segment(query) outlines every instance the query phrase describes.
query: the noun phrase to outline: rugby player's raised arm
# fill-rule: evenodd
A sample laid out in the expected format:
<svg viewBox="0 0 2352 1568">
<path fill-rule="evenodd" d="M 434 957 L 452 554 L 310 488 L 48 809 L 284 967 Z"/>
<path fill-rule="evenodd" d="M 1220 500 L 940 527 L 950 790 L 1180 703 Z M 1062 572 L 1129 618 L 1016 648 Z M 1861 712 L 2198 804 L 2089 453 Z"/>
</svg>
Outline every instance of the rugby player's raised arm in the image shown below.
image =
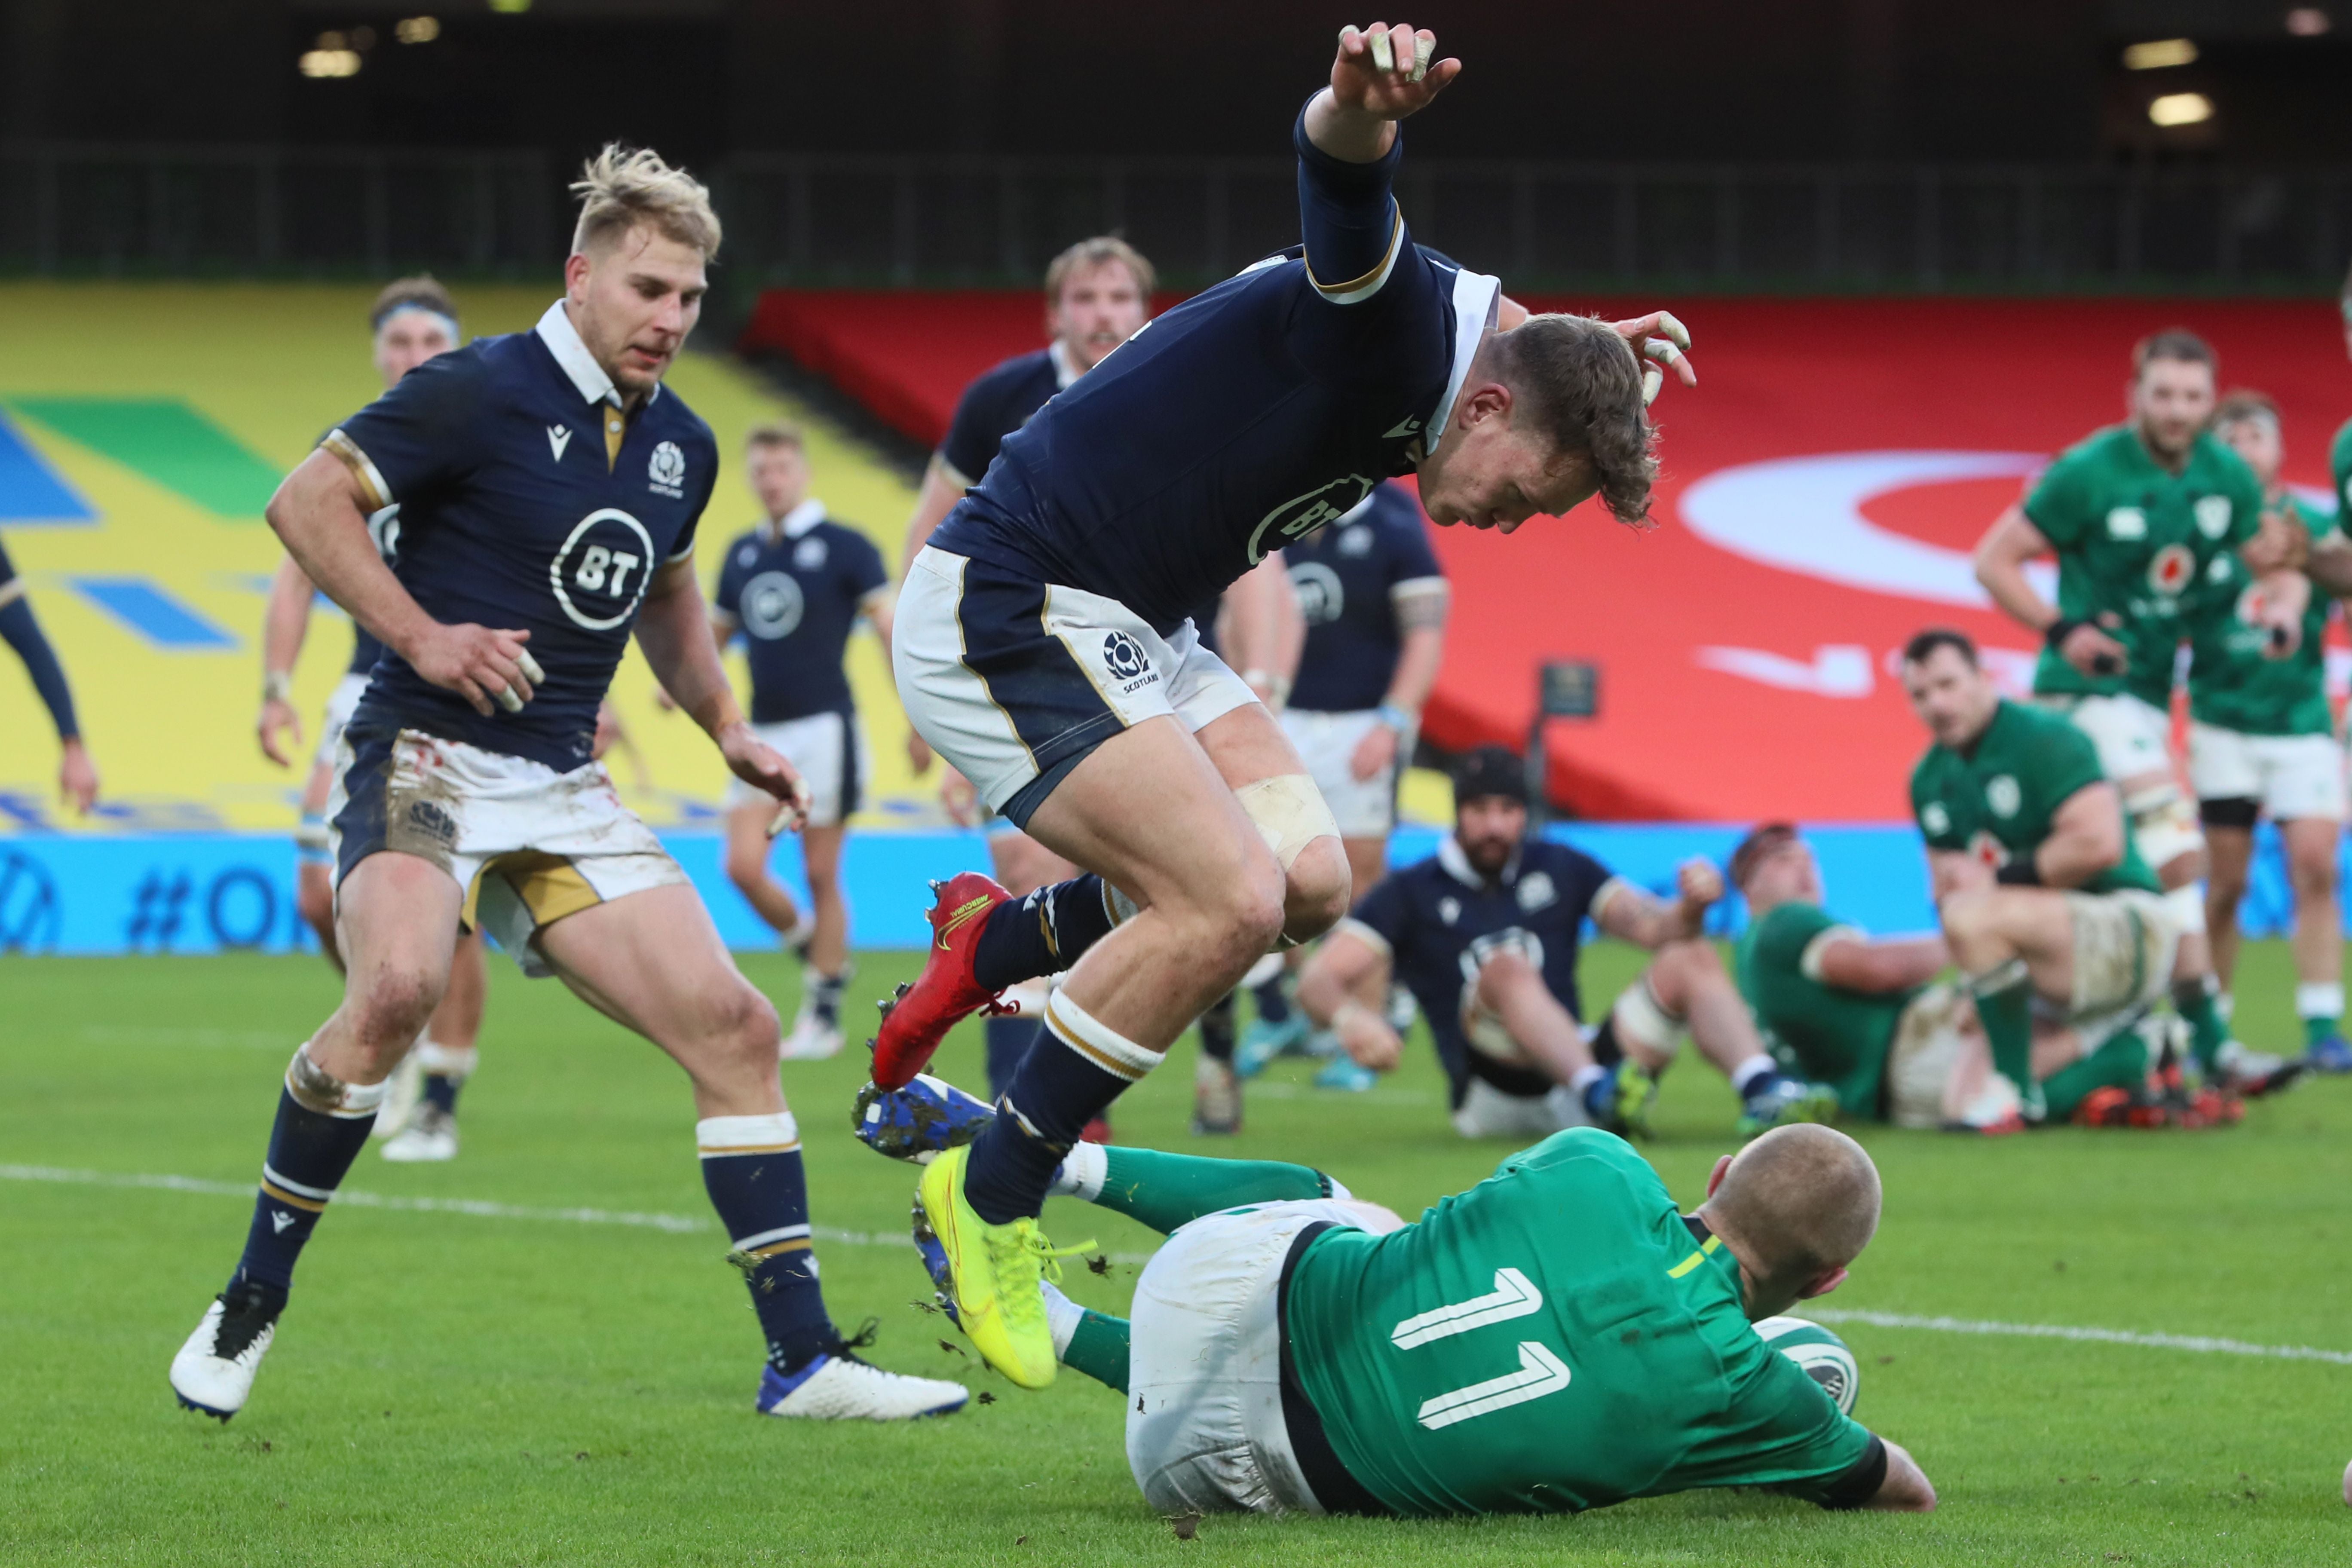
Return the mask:
<svg viewBox="0 0 2352 1568">
<path fill-rule="evenodd" d="M 1398 153 L 1396 122 L 1428 104 L 1462 70 L 1459 59 L 1435 60 L 1433 33 L 1378 25 L 1368 30 L 1343 28 L 1328 86 L 1308 101 L 1296 132 L 1302 235 L 1309 274 L 1323 298 L 1339 306 L 1355 303 L 1379 293 L 1402 245 L 1403 226 L 1391 188 Z"/>
<path fill-rule="evenodd" d="M 2052 541 L 2028 518 L 2021 504 L 2013 504 L 2000 516 L 1979 544 L 1974 554 L 1975 577 L 2000 607 L 2027 629 L 2046 637 L 2062 623 L 2059 610 L 2043 600 L 2024 574 L 2026 562 L 2053 552 Z M 2086 622 L 2066 626 L 2056 647 L 2060 656 L 2086 674 L 2111 675 L 2123 672 L 2127 650 L 2102 629 Z"/>
<path fill-rule="evenodd" d="M 758 740 L 737 701 L 721 661 L 711 614 L 702 599 L 690 552 L 664 564 L 649 581 L 634 633 L 663 689 L 713 739 L 735 775 L 776 797 L 783 808 L 771 832 L 799 828 L 805 821 L 809 798 L 806 788 L 790 762 Z"/>
<path fill-rule="evenodd" d="M 1591 916 L 1602 932 L 1652 951 L 1672 942 L 1702 935 L 1706 910 L 1722 898 L 1725 890 L 1719 871 L 1707 860 L 1696 857 L 1677 867 L 1677 898 L 1670 904 L 1622 878 L 1613 878 L 1596 893 Z"/>
<path fill-rule="evenodd" d="M 439 623 L 423 610 L 387 565 L 367 529 L 368 513 L 389 500 L 370 491 L 371 479 L 331 443 L 316 449 L 283 480 L 266 509 L 266 519 L 308 578 L 431 683 L 456 691 L 486 717 L 501 706 L 514 711 L 530 700 L 539 672 L 526 648 L 529 631 Z"/>
</svg>

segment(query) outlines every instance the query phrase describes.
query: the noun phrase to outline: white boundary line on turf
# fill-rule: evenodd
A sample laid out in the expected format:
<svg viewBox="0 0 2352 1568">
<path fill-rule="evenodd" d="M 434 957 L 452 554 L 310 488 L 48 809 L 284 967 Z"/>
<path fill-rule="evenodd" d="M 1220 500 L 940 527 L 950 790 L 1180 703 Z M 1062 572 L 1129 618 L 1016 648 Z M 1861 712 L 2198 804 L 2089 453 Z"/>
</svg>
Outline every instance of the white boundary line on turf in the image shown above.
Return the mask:
<svg viewBox="0 0 2352 1568">
<path fill-rule="evenodd" d="M 1967 1334 L 2040 1338 L 2121 1344 L 2140 1347 L 2352 1365 L 2352 1352 L 2304 1346 L 2260 1344 L 2218 1337 L 2142 1332 L 2094 1327 L 2013 1323 L 1939 1316 L 1921 1316 L 1858 1310 L 1815 1308 L 1801 1302 L 1795 1312 L 1826 1323 L 1856 1323 L 1893 1329 L 1911 1329 Z"/>
<path fill-rule="evenodd" d="M 1823 1323 L 1854 1323 L 1881 1328 L 2118 1344 L 2136 1347 L 2352 1365 L 2352 1352 L 2294 1345 L 2266 1345 L 2219 1337 L 2145 1332 L 2084 1326 L 2017 1323 L 1806 1305 L 1801 1314 Z M 450 1213 L 479 1217 L 636 1227 L 677 1234 L 709 1232 L 719 1228 L 710 1217 L 588 1208 L 539 1208 L 479 1200 L 402 1196 L 341 1189 L 333 1200 L 336 1204 L 404 1212 Z M 177 1192 L 249 1199 L 256 1186 L 172 1174 L 120 1173 L 35 1165 L 0 1164 L 0 1180 Z M 896 1246 L 907 1238 L 813 1226 L 814 1237 L 838 1245 Z M 1113 1253 L 1110 1260 L 1128 1265 L 1149 1261 L 1147 1254 Z"/>
</svg>

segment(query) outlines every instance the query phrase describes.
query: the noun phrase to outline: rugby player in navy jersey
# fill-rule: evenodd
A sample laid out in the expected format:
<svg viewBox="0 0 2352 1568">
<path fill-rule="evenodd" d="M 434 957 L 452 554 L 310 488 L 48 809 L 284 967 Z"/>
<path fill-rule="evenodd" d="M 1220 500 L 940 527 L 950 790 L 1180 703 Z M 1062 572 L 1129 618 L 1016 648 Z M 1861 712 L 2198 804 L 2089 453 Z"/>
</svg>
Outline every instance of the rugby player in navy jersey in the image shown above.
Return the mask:
<svg viewBox="0 0 2352 1568">
<path fill-rule="evenodd" d="M 766 518 L 727 546 L 711 614 L 720 647 L 737 634 L 743 637 L 751 688 L 751 716 L 759 738 L 791 763 L 809 790 L 808 817 L 800 837 L 812 908 L 806 919 L 769 869 L 774 801 L 763 789 L 738 778 L 731 786 L 727 821 L 726 873 L 758 913 L 803 961 L 801 1011 L 782 1051 L 787 1059 L 826 1058 L 840 1050 L 840 1002 L 850 975 L 846 910 L 839 887 L 839 867 L 848 816 L 857 810 L 867 766 L 844 660 L 848 638 L 861 616 L 871 624 L 887 651 L 890 628 L 889 577 L 877 549 L 861 531 L 831 520 L 823 502 L 808 495 L 810 475 L 803 437 L 792 426 L 773 422 L 750 432 L 746 470 Z"/>
<path fill-rule="evenodd" d="M 655 1041 L 688 1071 L 702 1173 L 767 1342 L 757 1409 L 784 1416 L 900 1418 L 960 1408 L 963 1387 L 883 1372 L 858 1359 L 831 1324 L 818 1285 L 797 1129 L 778 1088 L 776 1012 L 734 966 L 690 882 L 592 758 L 599 706 L 633 631 L 656 677 L 709 734 L 733 773 L 784 803 L 777 821 L 797 826 L 803 789 L 791 764 L 759 740 L 730 692 L 694 573 L 694 536 L 719 467 L 710 430 L 661 380 L 696 322 L 720 231 L 704 186 L 648 152 L 609 146 L 584 168 L 564 294 L 530 331 L 489 338 L 428 361 L 335 430 L 280 486 L 267 516 L 305 573 L 387 646 L 343 739 L 348 760 L 331 803 L 344 1003 L 294 1055 L 284 1081 L 243 1258 L 171 1366 L 171 1383 L 184 1405 L 226 1419 L 243 1407 L 284 1308 L 296 1259 L 368 1133 L 386 1078 L 442 997 L 457 929 L 482 926 L 530 973 L 554 973 L 598 1010 Z M 402 506 L 399 559 L 387 565 L 365 527 L 370 513 Z"/>
<path fill-rule="evenodd" d="M 1420 506 L 1402 486 L 1384 482 L 1349 516 L 1285 549 L 1286 563 L 1305 617 L 1306 636 L 1295 687 L 1279 720 L 1337 821 L 1354 889 L 1369 889 L 1387 873 L 1389 839 L 1395 825 L 1398 782 L 1442 661 L 1450 589 L 1428 539 Z M 1305 1039 L 1307 1022 L 1289 1008 L 1279 973 L 1255 987 L 1258 1014 L 1235 1057 L 1245 1077 Z M 1327 1068 L 1332 1087 L 1369 1087 L 1355 1063 L 1342 1057 Z"/>
<path fill-rule="evenodd" d="M 67 677 L 26 595 L 26 587 L 4 550 L 0 549 L 0 641 L 5 641 L 21 660 L 57 731 L 60 746 L 59 782 L 60 799 L 73 805 L 79 814 L 87 816 L 97 801 L 100 779 L 83 739 Z"/>
<path fill-rule="evenodd" d="M 1720 876 L 1703 859 L 1681 867 L 1674 902 L 1659 900 L 1572 847 L 1529 836 L 1528 795 L 1522 761 L 1502 747 L 1483 747 L 1467 756 L 1455 777 L 1456 826 L 1433 857 L 1393 873 L 1370 889 L 1317 952 L 1299 981 L 1300 1006 L 1362 1066 L 1382 1071 L 1398 1062 L 1402 1039 L 1384 1014 L 1391 980 L 1405 985 L 1418 1001 L 1450 1081 L 1454 1124 L 1465 1136 L 1537 1139 L 1572 1126 L 1597 1125 L 1620 1132 L 1643 1132 L 1655 1082 L 1688 1032 L 1700 1054 L 1724 1071 L 1744 1100 L 1740 1131 L 1749 1135 L 1785 1122 L 1829 1121 L 1836 1111 L 1835 1094 L 1780 1072 L 1702 926 L 1706 910 L 1725 891 Z M 1593 1029 L 1585 1030 L 1577 969 L 1583 925 L 1590 919 L 1602 933 L 1651 950 L 1656 956 Z"/>
<path fill-rule="evenodd" d="M 1005 437 L 1021 427 L 1043 405 L 1139 330 L 1146 321 L 1157 274 L 1149 260 L 1121 238 L 1097 236 L 1069 246 L 1049 263 L 1045 278 L 1046 348 L 1007 358 L 975 379 L 961 394 L 945 437 L 929 462 L 906 535 L 901 563 L 912 562 L 958 500 L 986 473 Z M 987 839 L 994 877 L 1012 894 L 1022 895 L 1076 876 L 1076 867 L 1039 844 L 1002 816 L 987 815 Z M 984 1021 L 985 1072 L 992 1092 L 1002 1090 L 1036 1036 L 1044 987 L 1023 986 Z M 969 826 L 984 815 L 968 781 L 950 767 L 941 792 L 950 816 Z M 909 729 L 910 758 L 918 773 L 927 771 L 932 755 L 919 731 Z M 1107 1136 L 1107 1124 L 1094 1126 L 1091 1136 Z"/>
<path fill-rule="evenodd" d="M 414 1048 L 397 1068 L 373 1129 L 394 1162 L 446 1161 L 458 1152 L 455 1114 L 458 1091 L 478 1065 L 478 1045 L 488 986 L 483 941 L 478 930 L 458 939 L 445 994 Z M 338 769 L 341 737 L 383 647 L 381 642 L 355 622 L 352 657 L 328 700 L 301 804 L 297 835 L 297 907 L 332 966 L 343 968 L 335 933 L 334 893 L 325 809 Z M 290 553 L 282 560 L 269 589 L 263 632 L 263 694 L 256 730 L 263 754 L 281 768 L 291 766 L 302 738 L 301 720 L 289 701 L 293 673 L 305 641 L 317 589 Z M 463 342 L 457 306 L 442 285 L 428 275 L 395 279 L 379 293 L 370 310 L 374 365 L 387 392 L 417 365 Z M 396 555 L 400 509 L 394 504 L 369 517 L 370 534 L 387 561 Z"/>
<path fill-rule="evenodd" d="M 1055 1363 L 1035 1287 L 1051 1252 L 1035 1219 L 1055 1164 L 1087 1121 L 1154 1066 L 1179 1034 L 1274 945 L 1317 937 L 1346 911 L 1350 882 L 1335 821 L 1273 717 L 1235 674 L 1201 648 L 1188 615 L 1273 551 L 1347 513 L 1384 478 L 1416 470 L 1433 519 L 1507 531 L 1598 494 L 1626 522 L 1645 517 L 1654 467 L 1638 340 L 1664 318 L 1612 327 L 1584 319 L 1498 313 L 1499 285 L 1411 244 L 1391 188 L 1402 150 L 1395 127 L 1460 72 L 1425 33 L 1346 29 L 1328 78 L 1295 126 L 1304 241 L 1154 321 L 1004 440 L 993 465 L 908 566 L 893 653 L 900 697 L 924 738 L 1001 813 L 1087 874 L 1016 902 L 986 878 L 968 873 L 941 884 L 925 973 L 882 1020 L 875 1081 L 886 1089 L 908 1081 L 950 1026 L 1027 975 L 1070 968 L 987 1133 L 925 1169 L 920 1200 L 952 1263 L 961 1321 L 991 1363 L 1024 1387 L 1050 1382 Z"/>
</svg>

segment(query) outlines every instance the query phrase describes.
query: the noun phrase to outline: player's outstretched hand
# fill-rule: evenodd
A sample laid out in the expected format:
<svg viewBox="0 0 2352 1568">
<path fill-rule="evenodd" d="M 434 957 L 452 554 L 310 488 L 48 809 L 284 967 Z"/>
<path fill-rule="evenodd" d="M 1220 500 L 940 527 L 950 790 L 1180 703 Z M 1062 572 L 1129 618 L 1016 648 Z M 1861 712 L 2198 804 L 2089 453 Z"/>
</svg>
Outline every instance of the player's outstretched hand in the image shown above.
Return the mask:
<svg viewBox="0 0 2352 1568">
<path fill-rule="evenodd" d="M 303 730 L 299 715 L 289 700 L 282 697 L 265 694 L 257 724 L 257 731 L 261 751 L 268 759 L 281 768 L 292 766 L 293 753 L 302 746 Z"/>
<path fill-rule="evenodd" d="M 1643 386 L 1644 405 L 1653 402 L 1663 385 L 1664 375 L 1661 367 L 1671 370 L 1685 386 L 1696 386 L 1696 376 L 1688 358 L 1692 340 L 1686 328 L 1670 311 L 1659 310 L 1636 318 L 1610 323 L 1612 330 L 1630 343 L 1645 362 Z"/>
<path fill-rule="evenodd" d="M 2085 675 L 2112 676 L 2123 673 L 2127 664 L 2127 651 L 2121 643 L 2096 626 L 2084 623 L 2074 627 L 2060 644 L 2057 651 L 2065 661 Z"/>
<path fill-rule="evenodd" d="M 1725 888 L 1720 873 L 1712 862 L 1703 858 L 1694 858 L 1679 865 L 1677 871 L 1678 892 L 1684 903 L 1704 909 L 1711 906 L 1724 897 Z"/>
<path fill-rule="evenodd" d="M 493 629 L 471 623 L 437 626 L 407 655 L 413 668 L 428 682 L 460 694 L 480 713 L 489 717 L 498 707 L 517 713 L 530 700 L 537 684 L 544 680 L 543 672 L 524 646 L 530 635 L 528 631 Z"/>
<path fill-rule="evenodd" d="M 1420 110 L 1461 73 L 1462 62 L 1457 58 L 1435 59 L 1435 38 L 1430 30 L 1376 22 L 1363 30 L 1351 26 L 1341 30 L 1329 83 L 1334 99 L 1341 108 L 1381 120 L 1396 121 Z"/>
<path fill-rule="evenodd" d="M 811 803 L 808 789 L 791 762 L 760 741 L 749 722 L 739 721 L 721 729 L 717 739 L 724 760 L 735 776 L 777 798 L 781 806 L 767 833 L 771 838 L 787 831 L 798 831 L 805 823 Z"/>
<path fill-rule="evenodd" d="M 940 798 L 943 808 L 950 820 L 960 826 L 969 827 L 977 826 L 981 818 L 976 788 L 960 771 L 951 766 L 944 766 L 940 788 Z"/>
<path fill-rule="evenodd" d="M 1401 1060 L 1402 1039 L 1385 1018 L 1367 1005 L 1351 1000 L 1342 1005 L 1332 1016 L 1330 1027 L 1342 1047 L 1358 1066 L 1375 1072 L 1391 1071 Z"/>
<path fill-rule="evenodd" d="M 79 815 L 87 816 L 96 803 L 100 790 L 99 774 L 83 742 L 77 736 L 63 742 L 59 775 L 60 796 L 73 805 Z"/>
<path fill-rule="evenodd" d="M 910 727 L 908 735 L 907 752 L 911 770 L 919 776 L 928 772 L 932 764 L 935 753 L 922 735 Z"/>
</svg>

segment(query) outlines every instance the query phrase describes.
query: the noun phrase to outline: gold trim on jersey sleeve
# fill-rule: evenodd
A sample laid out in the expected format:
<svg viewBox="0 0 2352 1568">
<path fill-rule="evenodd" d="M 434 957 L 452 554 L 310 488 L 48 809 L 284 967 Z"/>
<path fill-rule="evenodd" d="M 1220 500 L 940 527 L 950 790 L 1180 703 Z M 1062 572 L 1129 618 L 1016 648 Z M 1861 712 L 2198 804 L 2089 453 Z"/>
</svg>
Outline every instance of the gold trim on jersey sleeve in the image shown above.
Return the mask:
<svg viewBox="0 0 2352 1568">
<path fill-rule="evenodd" d="M 368 510 L 373 512 L 394 504 L 394 499 L 380 471 L 364 452 L 340 426 L 330 431 L 320 443 L 321 447 L 341 460 L 360 484 L 368 500 Z"/>
</svg>

